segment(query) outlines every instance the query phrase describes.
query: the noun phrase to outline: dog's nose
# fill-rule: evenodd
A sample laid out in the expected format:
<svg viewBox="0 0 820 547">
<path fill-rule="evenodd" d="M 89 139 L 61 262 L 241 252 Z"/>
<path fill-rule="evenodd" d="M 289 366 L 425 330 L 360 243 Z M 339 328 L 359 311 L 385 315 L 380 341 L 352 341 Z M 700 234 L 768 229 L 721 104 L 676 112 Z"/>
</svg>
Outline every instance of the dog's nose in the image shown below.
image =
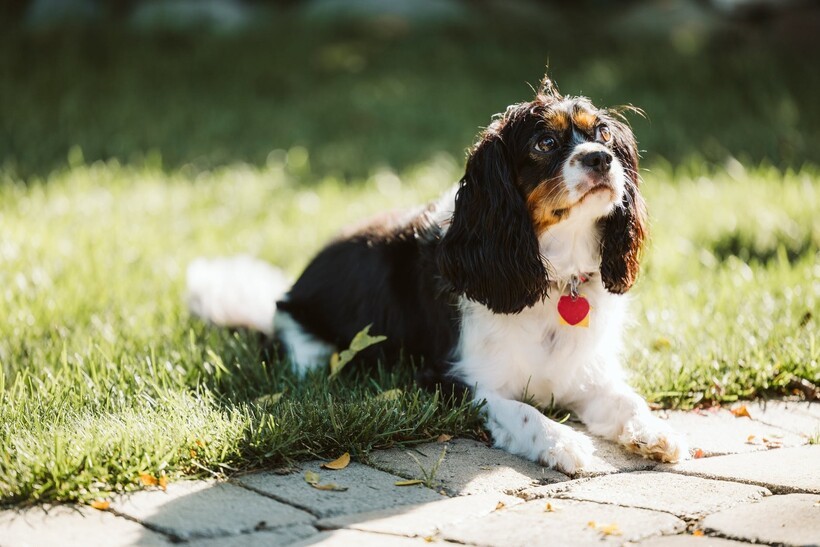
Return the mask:
<svg viewBox="0 0 820 547">
<path fill-rule="evenodd" d="M 613 158 L 613 157 L 608 151 L 593 151 L 595 152 L 590 152 L 581 157 L 581 161 L 584 165 L 602 174 L 607 172 L 610 168 Z"/>
</svg>

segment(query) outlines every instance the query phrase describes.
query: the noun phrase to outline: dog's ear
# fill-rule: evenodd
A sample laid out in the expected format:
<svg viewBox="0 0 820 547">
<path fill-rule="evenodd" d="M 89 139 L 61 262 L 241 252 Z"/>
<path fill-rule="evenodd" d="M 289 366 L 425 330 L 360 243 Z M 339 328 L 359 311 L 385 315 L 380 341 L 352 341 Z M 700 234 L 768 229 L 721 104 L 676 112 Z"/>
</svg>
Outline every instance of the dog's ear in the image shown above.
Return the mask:
<svg viewBox="0 0 820 547">
<path fill-rule="evenodd" d="M 613 150 L 625 170 L 625 192 L 622 200 L 608 217 L 602 220 L 601 263 L 601 272 L 604 285 L 609 292 L 619 294 L 627 292 L 633 285 L 638 275 L 640 260 L 647 233 L 646 205 L 639 191 L 638 160 L 637 145 L 630 129 L 620 121 L 614 120 L 608 124 L 613 137 Z"/>
<path fill-rule="evenodd" d="M 496 313 L 514 314 L 544 298 L 548 289 L 547 271 L 541 257 L 537 239 L 524 198 L 514 183 L 513 167 L 509 152 L 499 134 L 489 129 L 484 138 L 474 150 L 468 160 L 465 174 L 460 183 L 451 224 L 438 247 L 436 258 L 440 273 L 456 292 L 484 305 Z"/>
</svg>

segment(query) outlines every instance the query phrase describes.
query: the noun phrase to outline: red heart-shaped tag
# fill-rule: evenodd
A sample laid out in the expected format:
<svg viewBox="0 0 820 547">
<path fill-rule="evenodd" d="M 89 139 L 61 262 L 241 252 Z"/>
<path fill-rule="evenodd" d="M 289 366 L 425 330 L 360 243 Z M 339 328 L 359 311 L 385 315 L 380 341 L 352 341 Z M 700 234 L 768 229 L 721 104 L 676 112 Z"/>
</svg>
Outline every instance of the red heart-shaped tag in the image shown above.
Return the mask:
<svg viewBox="0 0 820 547">
<path fill-rule="evenodd" d="M 564 295 L 560 297 L 557 307 L 559 315 L 570 325 L 576 325 L 585 319 L 589 313 L 590 307 L 589 302 L 583 296 L 579 296 L 574 300 L 569 296 Z"/>
</svg>

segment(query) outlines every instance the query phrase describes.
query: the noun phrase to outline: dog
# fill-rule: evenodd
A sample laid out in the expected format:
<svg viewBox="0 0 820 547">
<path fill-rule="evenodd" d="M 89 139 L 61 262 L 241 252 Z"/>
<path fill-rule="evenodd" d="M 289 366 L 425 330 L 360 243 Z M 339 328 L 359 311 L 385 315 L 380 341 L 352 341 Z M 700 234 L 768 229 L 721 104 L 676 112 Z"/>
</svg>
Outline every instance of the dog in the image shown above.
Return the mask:
<svg viewBox="0 0 820 547">
<path fill-rule="evenodd" d="M 598 109 L 585 97 L 563 96 L 546 76 L 531 101 L 514 104 L 495 117 L 469 152 L 463 179 L 437 201 L 407 213 L 383 215 L 341 234 L 317 254 L 291 288 L 274 268 L 250 258 L 194 262 L 187 272 L 191 312 L 217 324 L 250 326 L 277 338 L 298 373 L 326 364 L 333 351 L 345 348 L 365 325 L 386 338 L 377 351 L 389 364 L 402 352 L 420 358 L 422 384 L 466 387 L 476 402 L 482 402 L 487 427 L 496 447 L 572 475 L 590 464 L 594 448 L 589 436 L 548 418 L 537 408 L 554 403 L 575 413 L 591 433 L 619 443 L 628 450 L 667 463 L 689 457 L 686 441 L 650 411 L 645 401 L 626 383 L 620 362 L 629 291 L 635 282 L 647 231 L 646 207 L 639 190 L 638 153 L 634 135 L 618 110 Z"/>
</svg>

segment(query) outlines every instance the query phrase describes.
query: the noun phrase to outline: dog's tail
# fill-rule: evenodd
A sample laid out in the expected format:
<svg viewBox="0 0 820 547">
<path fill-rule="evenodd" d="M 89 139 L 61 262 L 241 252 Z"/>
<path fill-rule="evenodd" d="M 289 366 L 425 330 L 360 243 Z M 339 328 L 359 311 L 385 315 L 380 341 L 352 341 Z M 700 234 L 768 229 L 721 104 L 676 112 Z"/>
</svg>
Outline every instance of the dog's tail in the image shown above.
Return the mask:
<svg viewBox="0 0 820 547">
<path fill-rule="evenodd" d="M 191 313 L 205 320 L 220 326 L 245 327 L 260 331 L 268 335 L 273 335 L 273 322 L 276 309 L 276 301 L 286 293 L 289 283 L 283 272 L 267 263 L 249 256 L 242 255 L 233 257 L 210 259 L 199 258 L 190 264 L 187 270 L 187 289 L 186 296 L 188 307 Z"/>
</svg>

